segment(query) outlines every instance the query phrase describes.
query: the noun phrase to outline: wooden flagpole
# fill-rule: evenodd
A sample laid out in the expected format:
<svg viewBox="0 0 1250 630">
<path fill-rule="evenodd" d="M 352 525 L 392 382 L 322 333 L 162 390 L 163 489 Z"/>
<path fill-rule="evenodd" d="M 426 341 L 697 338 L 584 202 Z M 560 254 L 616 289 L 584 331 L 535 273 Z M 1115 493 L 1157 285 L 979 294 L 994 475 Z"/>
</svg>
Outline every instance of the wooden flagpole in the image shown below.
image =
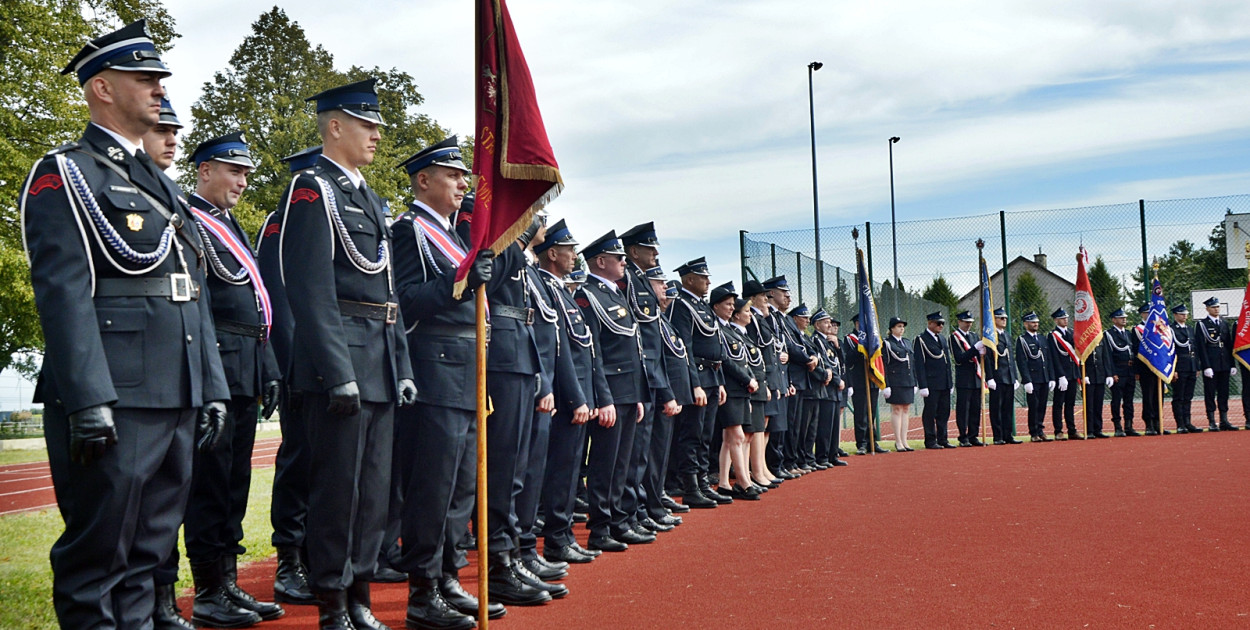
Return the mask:
<svg viewBox="0 0 1250 630">
<path fill-rule="evenodd" d="M 488 405 L 486 383 L 487 347 L 486 312 L 486 288 L 484 284 L 477 288 L 475 297 L 476 313 L 476 369 L 477 411 L 476 418 L 477 440 L 476 448 L 477 460 L 477 540 L 478 562 L 478 622 L 483 630 L 488 628 L 489 621 L 488 608 L 489 604 L 488 583 L 489 578 L 488 557 L 487 428 Z"/>
<path fill-rule="evenodd" d="M 1085 429 L 1083 433 L 1083 439 L 1088 440 L 1089 426 L 1087 403 L 1086 378 L 1086 367 L 1085 362 L 1081 362 L 1081 386 L 1082 408 L 1082 418 L 1084 419 Z"/>
</svg>

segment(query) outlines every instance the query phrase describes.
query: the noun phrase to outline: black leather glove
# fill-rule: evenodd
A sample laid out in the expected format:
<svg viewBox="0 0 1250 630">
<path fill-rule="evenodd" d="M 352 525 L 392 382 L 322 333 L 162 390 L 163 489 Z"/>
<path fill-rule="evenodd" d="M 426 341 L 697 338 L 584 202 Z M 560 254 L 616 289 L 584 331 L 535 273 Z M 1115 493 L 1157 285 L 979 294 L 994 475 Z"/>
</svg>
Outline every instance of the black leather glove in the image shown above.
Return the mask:
<svg viewBox="0 0 1250 630">
<path fill-rule="evenodd" d="M 281 393 L 281 382 L 277 380 L 272 380 L 264 383 L 261 399 L 262 408 L 261 413 L 261 417 L 267 420 L 272 416 L 278 405 Z"/>
<path fill-rule="evenodd" d="M 350 381 L 333 387 L 328 391 L 329 401 L 327 411 L 332 414 L 346 416 L 354 416 L 360 412 L 360 398 L 359 391 L 356 381 Z"/>
<path fill-rule="evenodd" d="M 405 407 L 413 405 L 416 401 L 417 389 L 412 379 L 405 379 L 398 381 L 398 406 Z"/>
<path fill-rule="evenodd" d="M 490 281 L 493 271 L 493 266 L 494 252 L 487 250 L 481 250 L 471 265 L 467 278 L 467 285 L 469 289 L 474 289 L 485 284 Z"/>
<path fill-rule="evenodd" d="M 73 462 L 86 465 L 103 456 L 107 449 L 117 443 L 117 433 L 113 420 L 111 407 L 104 405 L 97 405 L 69 414 L 68 419 L 70 431 L 70 457 Z"/>
<path fill-rule="evenodd" d="M 523 249 L 530 243 L 541 228 L 545 224 L 545 220 L 542 215 L 536 212 L 532 218 L 531 223 L 523 233 L 517 239 Z"/>
<path fill-rule="evenodd" d="M 220 443 L 225 432 L 225 425 L 228 413 L 225 403 L 220 401 L 211 401 L 204 404 L 199 411 L 196 429 L 196 448 L 202 453 L 207 453 L 216 449 Z"/>
</svg>

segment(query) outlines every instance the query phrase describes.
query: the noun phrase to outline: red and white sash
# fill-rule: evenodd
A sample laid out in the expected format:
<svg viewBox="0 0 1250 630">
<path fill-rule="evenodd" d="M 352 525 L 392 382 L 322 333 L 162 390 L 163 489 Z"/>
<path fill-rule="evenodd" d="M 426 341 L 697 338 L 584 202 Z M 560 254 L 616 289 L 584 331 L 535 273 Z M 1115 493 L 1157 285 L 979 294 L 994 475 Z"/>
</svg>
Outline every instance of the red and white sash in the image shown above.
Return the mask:
<svg viewBox="0 0 1250 630">
<path fill-rule="evenodd" d="M 207 211 L 192 207 L 191 209 L 195 217 L 206 230 L 225 245 L 237 262 L 246 270 L 251 281 L 261 309 L 267 334 L 272 324 L 272 305 L 257 264 L 252 252 L 238 237 L 231 227 Z"/>
<path fill-rule="evenodd" d="M 1077 366 L 1080 366 L 1080 359 L 1072 347 L 1066 341 L 1057 329 L 1052 331 L 1052 335 L 1055 340 L 1064 350 Z"/>
</svg>

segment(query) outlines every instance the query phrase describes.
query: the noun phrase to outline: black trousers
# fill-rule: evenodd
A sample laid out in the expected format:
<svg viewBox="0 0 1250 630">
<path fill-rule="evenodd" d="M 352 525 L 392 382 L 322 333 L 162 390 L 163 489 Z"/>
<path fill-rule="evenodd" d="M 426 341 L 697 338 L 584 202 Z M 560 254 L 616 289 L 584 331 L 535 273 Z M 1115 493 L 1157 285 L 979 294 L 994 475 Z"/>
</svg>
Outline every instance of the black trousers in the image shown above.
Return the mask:
<svg viewBox="0 0 1250 630">
<path fill-rule="evenodd" d="M 1111 410 L 1112 422 L 1116 430 L 1127 429 L 1132 429 L 1134 414 L 1134 393 L 1136 382 L 1132 375 L 1118 377 L 1111 389 Z"/>
<path fill-rule="evenodd" d="M 572 410 L 558 408 L 551 423 L 548 441 L 546 469 L 541 494 L 545 521 L 543 532 L 545 548 L 563 547 L 574 542 L 573 525 L 574 504 L 580 484 L 582 464 L 585 460 L 586 437 L 588 424 L 572 424 Z M 598 420 L 590 419 L 589 424 L 597 424 Z"/>
<path fill-rule="evenodd" d="M 645 516 L 644 505 L 646 498 L 643 482 L 650 460 L 650 443 L 657 415 L 661 415 L 655 403 L 656 390 L 651 390 L 651 400 L 644 404 L 644 412 L 640 423 L 636 426 L 629 464 L 626 473 L 625 485 L 622 497 L 622 508 L 627 515 L 627 521 L 632 524 Z"/>
<path fill-rule="evenodd" d="M 242 523 L 246 509 L 251 473 L 251 457 L 254 444 L 259 407 L 254 397 L 235 396 L 230 400 L 225 432 L 217 449 L 209 453 L 194 452 L 192 482 L 184 522 L 184 533 L 188 558 L 193 563 L 213 562 L 228 554 L 237 555 L 246 551 L 240 544 L 243 536 Z"/>
<path fill-rule="evenodd" d="M 1091 377 L 1091 383 L 1085 386 L 1084 412 L 1086 416 L 1085 426 L 1087 434 L 1101 433 L 1103 428 L 1103 410 L 1106 387 L 1105 379 L 1096 381 Z"/>
<path fill-rule="evenodd" d="M 853 386 L 853 395 L 851 399 L 854 423 L 855 440 L 858 449 L 870 450 L 869 441 L 874 443 L 880 440 L 879 417 L 876 412 L 878 407 L 877 403 L 879 389 L 873 385 L 870 392 L 867 386 L 861 383 Z M 871 404 L 873 409 L 872 438 L 869 438 L 869 416 L 868 412 L 869 396 L 872 400 Z"/>
<path fill-rule="evenodd" d="M 1139 376 L 1142 393 L 1142 411 L 1141 416 L 1147 431 L 1161 432 L 1160 421 L 1160 414 L 1159 379 L 1153 372 L 1144 372 Z"/>
<path fill-rule="evenodd" d="M 805 418 L 806 424 L 798 442 L 797 460 L 800 465 L 811 467 L 816 463 L 815 449 L 819 430 L 819 414 L 822 405 L 830 401 L 813 397 L 809 397 L 803 404 L 808 407 Z"/>
<path fill-rule="evenodd" d="M 814 448 L 815 462 L 822 463 L 827 463 L 836 458 L 840 441 L 836 437 L 839 432 L 838 412 L 841 408 L 841 402 L 837 400 L 821 400 L 818 405 L 817 414 L 817 427 Z M 765 404 L 761 402 L 752 404 Z"/>
<path fill-rule="evenodd" d="M 963 442 L 975 438 L 980 439 L 981 415 L 981 389 L 961 388 L 956 389 L 955 416 L 959 441 Z"/>
<path fill-rule="evenodd" d="M 402 447 L 394 451 L 400 458 L 395 467 L 402 472 L 403 485 L 400 533 L 403 542 L 402 554 L 394 566 L 414 577 L 437 578 L 442 576 L 446 555 L 454 552 L 454 544 L 448 544 L 452 532 L 449 514 L 456 488 L 476 482 L 476 467 L 463 464 L 476 462 L 476 412 L 422 403 L 396 410 L 396 428 L 397 442 Z M 470 479 L 461 478 L 466 472 Z"/>
<path fill-rule="evenodd" d="M 803 451 L 806 444 L 806 438 L 816 415 L 818 404 L 818 400 L 809 397 L 805 391 L 799 391 L 796 396 L 792 397 L 788 400 L 789 424 L 782 453 L 782 467 L 786 470 L 797 468 L 807 464 L 807 455 Z"/>
<path fill-rule="evenodd" d="M 695 474 L 700 475 L 706 474 L 708 470 L 710 445 L 715 426 L 715 419 L 719 406 L 718 387 L 705 387 L 708 401 L 706 406 L 700 407 L 693 405 L 684 406 L 674 428 L 675 437 L 674 460 L 677 472 L 681 475 Z"/>
<path fill-rule="evenodd" d="M 1071 437 L 1077 433 L 1075 421 L 1075 401 L 1079 395 L 1080 383 L 1080 376 L 1069 380 L 1067 391 L 1060 391 L 1057 383 L 1053 395 L 1052 410 L 1051 417 L 1053 429 L 1056 434 L 1064 433 L 1065 428 L 1064 422 L 1066 421 L 1066 431 Z"/>
<path fill-rule="evenodd" d="M 487 475 L 489 552 L 512 551 L 516 549 L 517 525 L 515 506 L 515 495 L 524 472 L 523 449 L 528 444 L 534 412 L 537 387 L 537 376 L 502 372 L 487 372 L 487 388 L 494 410 L 487 420 L 488 439 L 487 444 Z"/>
<path fill-rule="evenodd" d="M 1205 407 L 1209 420 L 1212 416 L 1217 409 L 1225 414 L 1228 410 L 1229 384 L 1230 375 L 1228 371 L 1215 369 L 1213 378 L 1204 377 L 1204 395 Z"/>
<path fill-rule="evenodd" d="M 649 451 L 647 466 L 642 478 L 642 500 L 639 511 L 653 518 L 664 516 L 666 512 L 660 499 L 664 491 L 668 470 L 674 425 L 677 419 L 666 415 L 657 406 L 652 424 L 651 438 L 647 447 Z"/>
<path fill-rule="evenodd" d="M 278 416 L 283 437 L 275 459 L 275 472 L 272 490 L 270 522 L 273 529 L 271 542 L 275 547 L 286 546 L 302 546 L 304 542 L 305 526 L 308 503 L 308 485 L 311 451 L 309 443 L 302 399 L 295 400 L 284 387 Z"/>
<path fill-rule="evenodd" d="M 1173 393 L 1171 405 L 1178 428 L 1192 424 L 1191 414 L 1192 402 L 1197 379 L 1195 372 L 1181 372 L 1177 371 L 1172 385 Z M 1243 406 L 1250 402 L 1249 397 L 1243 396 Z M 1245 371 L 1242 367 L 1243 377 L 1243 385 L 1246 381 L 1244 377 Z"/>
<path fill-rule="evenodd" d="M 541 502 L 541 495 L 547 461 L 550 431 L 552 420 L 551 414 L 535 411 L 529 440 L 523 461 L 524 466 L 519 489 L 513 496 L 516 507 L 518 546 L 522 553 L 535 553 L 537 541 L 534 529 Z"/>
<path fill-rule="evenodd" d="M 329 401 L 327 394 L 315 393 L 304 396 L 311 458 L 306 538 L 310 584 L 317 591 L 343 591 L 357 580 L 368 581 L 373 575 L 382 543 L 389 500 L 394 414 L 394 403 L 362 402 L 360 411 L 354 416 L 331 415 L 326 409 Z"/>
<path fill-rule="evenodd" d="M 1044 382 L 1033 382 L 1033 393 L 1026 395 L 1028 414 L 1028 426 L 1031 437 L 1039 437 L 1045 434 L 1045 416 L 1047 403 L 1049 395 L 1048 384 Z"/>
<path fill-rule="evenodd" d="M 592 422 L 589 431 L 591 436 L 588 458 L 587 489 L 589 502 L 588 527 L 592 536 L 603 536 L 617 533 L 626 528 L 625 524 L 629 517 L 621 507 L 627 469 L 633 445 L 633 438 L 638 419 L 637 404 L 615 405 L 617 416 L 616 423 L 610 428 L 603 427 L 596 421 Z"/>
<path fill-rule="evenodd" d="M 996 389 L 989 390 L 989 412 L 992 432 L 995 441 L 1006 441 L 1013 437 L 1016 431 L 1015 412 L 1014 383 L 996 382 Z"/>
<path fill-rule="evenodd" d="M 948 440 L 948 424 L 950 412 L 950 390 L 944 387 L 935 389 L 930 388 L 928 396 L 923 399 L 922 418 L 926 446 L 937 444 L 946 444 Z"/>
<path fill-rule="evenodd" d="M 61 628 L 137 628 L 149 623 L 154 608 L 153 570 L 163 562 L 174 545 L 183 518 L 190 484 L 196 410 L 112 409 L 119 441 L 98 460 L 84 466 L 70 461 L 68 419 L 64 407 L 50 402 L 44 409 L 44 428 L 52 479 L 65 530 L 51 548 L 50 558 L 53 575 L 53 603 Z"/>
</svg>

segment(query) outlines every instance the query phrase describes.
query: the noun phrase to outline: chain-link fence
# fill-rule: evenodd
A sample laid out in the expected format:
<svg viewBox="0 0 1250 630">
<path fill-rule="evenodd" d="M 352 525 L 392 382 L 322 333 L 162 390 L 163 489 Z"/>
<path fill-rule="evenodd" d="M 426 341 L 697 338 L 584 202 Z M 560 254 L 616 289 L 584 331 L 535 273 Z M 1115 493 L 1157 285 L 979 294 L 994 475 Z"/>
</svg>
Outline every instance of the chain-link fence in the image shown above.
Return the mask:
<svg viewBox="0 0 1250 630">
<path fill-rule="evenodd" d="M 1229 265 L 1225 222 L 1229 215 L 1250 213 L 1250 195 L 1137 202 L 1077 208 L 996 212 L 951 218 L 821 227 L 818 258 L 813 229 L 741 234 L 743 279 L 786 275 L 799 302 L 823 306 L 845 323 L 856 312 L 853 227 L 860 230 L 859 246 L 865 250 L 882 326 L 895 314 L 910 322 L 908 337 L 923 329 L 925 314 L 941 310 L 950 321 L 957 312 L 967 309 L 979 318 L 978 238 L 983 240 L 995 304 L 1008 310 L 1008 337 L 1020 335 L 1020 317 L 1029 310 L 1038 313 L 1044 331 L 1053 328 L 1051 313 L 1060 307 L 1072 313 L 1078 250 L 1083 246 L 1094 263 L 1089 271 L 1097 303 L 1107 326 L 1111 311 L 1123 307 L 1131 325 L 1138 321 L 1137 308 L 1144 300 L 1155 262 L 1168 306 L 1187 304 L 1195 318 L 1206 315 L 1200 303 L 1213 294 L 1237 310 L 1247 279 L 1246 269 Z M 1200 409 L 1204 386 L 1199 378 L 1195 399 Z M 1240 396 L 1240 378 L 1231 383 L 1234 396 Z M 1233 242 L 1246 242 L 1250 235 L 1243 231 Z M 1022 389 L 1016 403 L 1024 405 Z"/>
</svg>

